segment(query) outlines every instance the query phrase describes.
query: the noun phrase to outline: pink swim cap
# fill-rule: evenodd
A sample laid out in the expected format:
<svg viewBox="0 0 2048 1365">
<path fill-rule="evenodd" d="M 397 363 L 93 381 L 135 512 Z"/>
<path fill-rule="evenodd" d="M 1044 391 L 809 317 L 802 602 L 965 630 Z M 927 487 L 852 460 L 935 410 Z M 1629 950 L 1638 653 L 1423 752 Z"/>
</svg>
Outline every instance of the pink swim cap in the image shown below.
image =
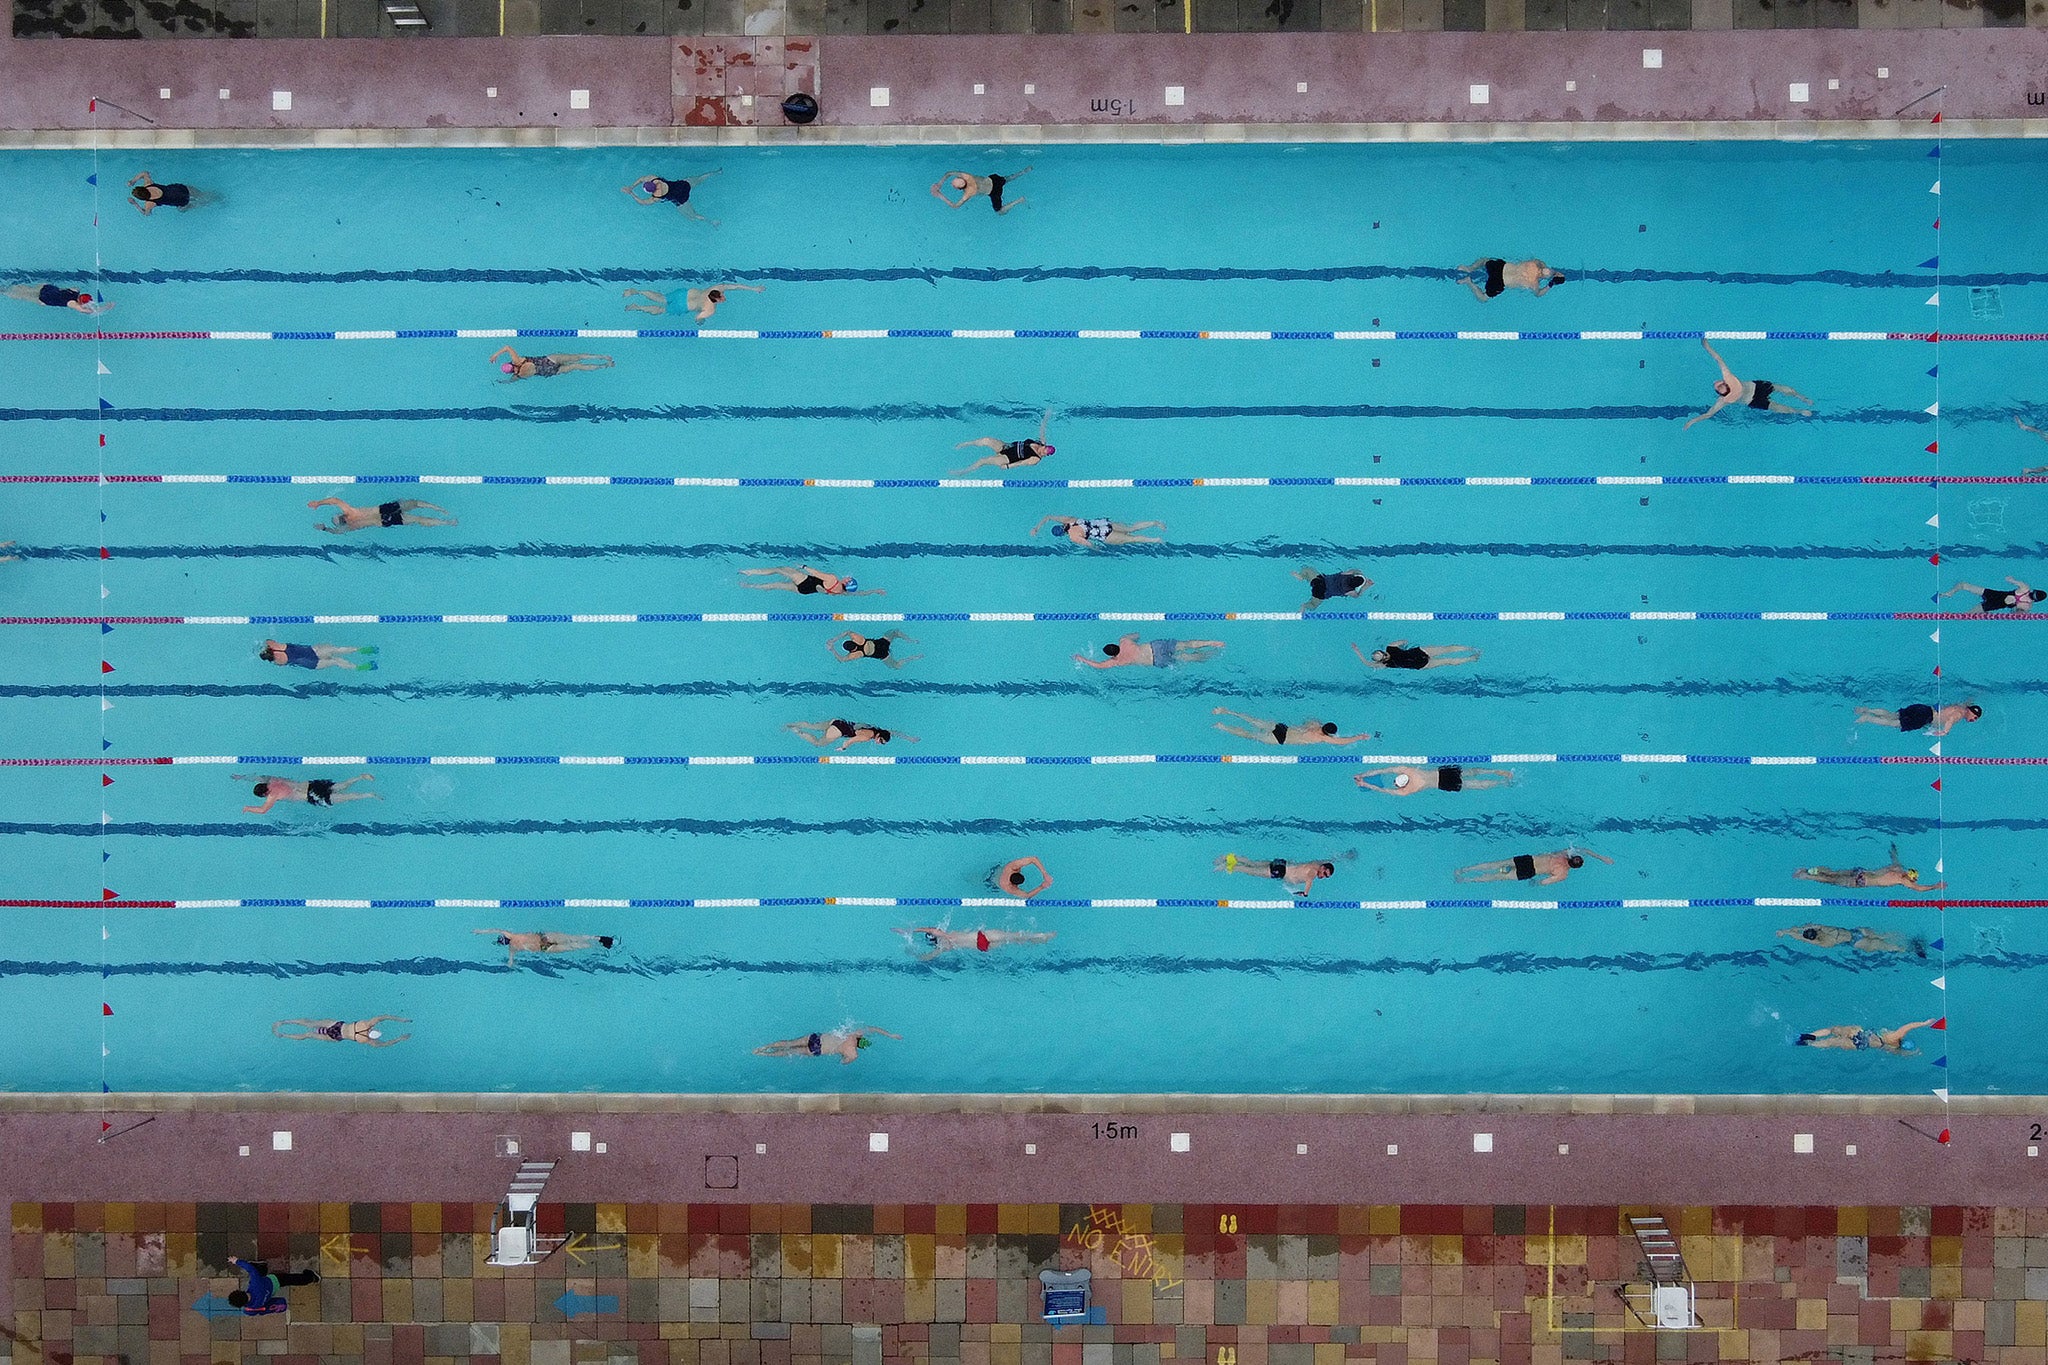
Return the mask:
<svg viewBox="0 0 2048 1365">
<path fill-rule="evenodd" d="M 1056 447 L 1047 444 L 1044 448 L 1044 454 L 1049 455 L 1056 453 Z"/>
<path fill-rule="evenodd" d="M 511 362 L 505 362 L 500 367 L 502 372 L 507 373 L 513 373 L 517 366 Z"/>
</svg>

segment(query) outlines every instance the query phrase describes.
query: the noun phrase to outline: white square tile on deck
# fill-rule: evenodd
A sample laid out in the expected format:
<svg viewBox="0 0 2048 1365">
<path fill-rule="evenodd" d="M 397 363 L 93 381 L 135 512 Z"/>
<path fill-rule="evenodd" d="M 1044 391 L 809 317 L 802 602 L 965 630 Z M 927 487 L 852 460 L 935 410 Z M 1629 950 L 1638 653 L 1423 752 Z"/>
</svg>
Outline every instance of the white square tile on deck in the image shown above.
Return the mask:
<svg viewBox="0 0 2048 1365">
<path fill-rule="evenodd" d="M 590 108 L 590 91 L 586 89 L 571 89 L 570 94 L 570 107 L 574 110 L 586 110 Z"/>
<path fill-rule="evenodd" d="M 1297 1143 L 1296 1150 L 1297 1155 L 1306 1155 L 1309 1149 L 1307 1143 Z"/>
<path fill-rule="evenodd" d="M 1828 81 L 1828 90 L 1837 92 L 1840 88 L 1840 79 L 1831 77 Z"/>
<path fill-rule="evenodd" d="M 1570 1147 L 1568 1143 L 1559 1143 L 1557 1149 L 1558 1155 L 1569 1155 Z"/>
<path fill-rule="evenodd" d="M 164 87 L 159 89 L 159 96 L 160 100 L 168 100 L 173 96 L 170 87 Z"/>
<path fill-rule="evenodd" d="M 571 1150 L 577 1152 L 587 1152 L 591 1150 L 592 1140 L 591 1132 L 586 1131 L 573 1131 L 570 1140 Z"/>
<path fill-rule="evenodd" d="M 250 1155 L 251 1149 L 249 1145 L 244 1144 L 239 1146 L 239 1156 L 246 1157 Z"/>
<path fill-rule="evenodd" d="M 870 106 L 876 108 L 884 108 L 890 106 L 890 88 L 883 86 L 870 88 Z"/>
<path fill-rule="evenodd" d="M 1811 1154 L 1814 1150 L 1814 1139 L 1812 1133 L 1796 1133 L 1793 1137 L 1793 1150 L 1795 1154 Z"/>
<path fill-rule="evenodd" d="M 1397 1144 L 1388 1144 L 1386 1148 L 1386 1154 L 1391 1157 L 1398 1155 L 1399 1149 Z"/>
<path fill-rule="evenodd" d="M 1185 105 L 1185 86 L 1165 86 L 1163 93 L 1163 104 L 1172 107 Z"/>
<path fill-rule="evenodd" d="M 274 90 L 271 94 L 271 106 L 274 111 L 289 111 L 292 107 L 292 95 L 291 91 Z"/>
<path fill-rule="evenodd" d="M 1477 1132 L 1472 1135 L 1472 1143 L 1474 1152 L 1481 1153 L 1490 1153 L 1493 1149 L 1494 1135 L 1491 1133 Z"/>
<path fill-rule="evenodd" d="M 1306 94 L 1308 91 L 1308 84 L 1305 82 L 1297 82 L 1295 91 L 1299 94 Z"/>
<path fill-rule="evenodd" d="M 1469 101 L 1476 105 L 1485 105 L 1490 103 L 1490 86 L 1485 84 L 1472 84 L 1469 88 Z"/>
<path fill-rule="evenodd" d="M 293 1149 L 293 1133 L 288 1130 L 275 1130 L 272 1135 L 272 1146 L 274 1151 L 289 1151 Z"/>
<path fill-rule="evenodd" d="M 1791 103 L 1804 103 L 1810 100 L 1810 88 L 1808 83 L 1799 82 L 1790 84 L 1788 98 Z"/>
<path fill-rule="evenodd" d="M 1576 92 L 1577 86 L 1575 80 L 1568 80 L 1565 84 L 1565 89 L 1567 93 Z"/>
<path fill-rule="evenodd" d="M 1659 48 L 1644 48 L 1642 54 L 1642 64 L 1645 69 L 1661 69 L 1663 65 L 1663 51 Z"/>
<path fill-rule="evenodd" d="M 1858 1153 L 1857 1144 L 1845 1144 L 1845 1156 L 1855 1157 Z"/>
<path fill-rule="evenodd" d="M 487 98 L 494 99 L 498 98 L 498 87 L 494 86 L 486 87 L 486 94 Z"/>
<path fill-rule="evenodd" d="M 1024 1149 L 1026 1155 L 1037 1155 L 1037 1145 L 1034 1143 L 1026 1143 Z"/>
<path fill-rule="evenodd" d="M 889 1134 L 885 1132 L 870 1132 L 869 1137 L 869 1151 L 875 1153 L 882 1153 L 889 1151 Z"/>
<path fill-rule="evenodd" d="M 755 1143 L 755 1151 L 757 1155 L 766 1155 L 768 1150 L 766 1143 Z"/>
<path fill-rule="evenodd" d="M 985 95 L 986 90 L 985 83 L 978 82 L 973 85 L 973 93 L 978 96 Z"/>
<path fill-rule="evenodd" d="M 231 94 L 229 88 L 220 88 L 218 91 L 218 98 L 223 101 L 228 100 Z"/>
<path fill-rule="evenodd" d="M 1026 95 L 1028 96 L 1036 94 L 1036 87 L 1034 83 L 1026 83 L 1023 88 Z"/>
<path fill-rule="evenodd" d="M 1190 1134 L 1183 1132 L 1170 1133 L 1170 1150 L 1175 1153 L 1186 1153 L 1190 1151 L 1191 1145 Z"/>
<path fill-rule="evenodd" d="M 1889 75 L 1889 67 L 1878 67 L 1877 72 L 1878 78 L 1883 79 L 1888 79 Z"/>
</svg>

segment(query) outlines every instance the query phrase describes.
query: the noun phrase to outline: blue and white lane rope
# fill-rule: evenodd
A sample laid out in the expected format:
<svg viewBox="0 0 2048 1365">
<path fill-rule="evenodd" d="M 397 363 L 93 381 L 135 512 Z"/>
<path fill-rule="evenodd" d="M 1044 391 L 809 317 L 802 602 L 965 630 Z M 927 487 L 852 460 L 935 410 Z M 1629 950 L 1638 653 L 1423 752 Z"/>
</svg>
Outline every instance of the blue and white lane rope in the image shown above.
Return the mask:
<svg viewBox="0 0 2048 1365">
<path fill-rule="evenodd" d="M 1138 477 L 1085 479 L 912 477 L 908 478 L 446 474 L 302 474 L 140 473 L 104 475 L 0 474 L 0 484 L 210 484 L 334 486 L 498 486 L 773 489 L 946 490 L 975 489 L 1058 490 L 1201 488 L 1584 487 L 1783 486 L 1792 485 L 1999 485 L 2048 483 L 2048 476 L 1707 474 L 1687 475 L 1251 476 Z"/>
<path fill-rule="evenodd" d="M 858 623 L 1193 623 L 1359 621 L 1410 623 L 1621 621 L 1640 622 L 1751 621 L 1823 622 L 1954 621 L 2048 621 L 2048 612 L 1704 611 L 1515 611 L 1415 612 L 1330 609 L 1318 611 L 1236 612 L 1206 611 L 1148 612 L 875 612 L 473 613 L 33 616 L 0 616 L 0 626 L 94 625 L 103 627 L 145 625 L 230 626 L 353 625 L 655 624 Z"/>
<path fill-rule="evenodd" d="M 915 766 L 1052 766 L 1075 767 L 1145 765 L 1382 765 L 1443 766 L 1577 764 L 1773 766 L 2045 766 L 2048 757 L 1943 755 L 1938 741 L 1928 755 L 1739 755 L 1603 752 L 1569 753 L 1524 753 L 1376 754 L 1349 752 L 1314 754 L 945 755 L 931 754 L 790 753 L 765 755 L 218 755 L 54 758 L 0 757 L 0 768 L 38 767 L 287 766 L 312 767 L 439 766 L 570 766 L 729 767 L 790 765 Z"/>
<path fill-rule="evenodd" d="M 1014 909 L 1023 902 L 1011 897 L 799 897 L 693 898 L 376 898 L 104 899 L 100 901 L 0 900 L 0 908 L 219 909 L 691 909 L 828 907 L 928 909 Z M 1034 909 L 1157 909 L 1174 908 L 1390 910 L 1483 909 L 1627 909 L 1895 907 L 1923 902 L 1864 898 L 1805 898 L 1507 899 L 1461 898 L 1359 901 L 1315 899 L 1137 898 L 1061 899 L 1037 896 L 1028 903 Z M 1970 902 L 1979 905 L 2042 905 L 2037 902 Z"/>
<path fill-rule="evenodd" d="M 1860 330 L 1559 330 L 1549 331 L 1433 329 L 1299 330 L 1261 329 L 1045 329 L 863 328 L 799 329 L 659 328 L 513 328 L 467 329 L 429 329 L 179 330 L 88 330 L 57 332 L 0 332 L 0 341 L 123 340 L 189 340 L 240 342 L 553 339 L 614 340 L 800 341 L 805 340 L 962 340 L 1269 341 L 1639 342 L 1688 341 L 1929 342 L 1934 333 Z M 1943 341 L 2034 342 L 2048 340 L 2045 333 L 1940 334 Z"/>
</svg>

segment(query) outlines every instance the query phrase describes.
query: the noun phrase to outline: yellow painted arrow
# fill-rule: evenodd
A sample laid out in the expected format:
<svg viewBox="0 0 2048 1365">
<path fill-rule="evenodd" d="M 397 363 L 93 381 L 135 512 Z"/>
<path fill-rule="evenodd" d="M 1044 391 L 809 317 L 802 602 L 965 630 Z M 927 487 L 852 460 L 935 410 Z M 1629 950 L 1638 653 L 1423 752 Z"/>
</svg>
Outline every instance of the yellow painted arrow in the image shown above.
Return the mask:
<svg viewBox="0 0 2048 1365">
<path fill-rule="evenodd" d="M 368 1254 L 366 1250 L 353 1245 L 350 1234 L 334 1234 L 323 1239 L 321 1249 L 322 1258 L 331 1258 L 338 1263 L 346 1263 L 353 1254 Z"/>
<path fill-rule="evenodd" d="M 594 1254 L 614 1250 L 623 1249 L 624 1243 L 600 1244 L 586 1242 L 584 1233 L 578 1232 L 572 1234 L 564 1246 L 565 1253 L 575 1259 L 579 1265 L 584 1263 L 586 1253 Z"/>
</svg>

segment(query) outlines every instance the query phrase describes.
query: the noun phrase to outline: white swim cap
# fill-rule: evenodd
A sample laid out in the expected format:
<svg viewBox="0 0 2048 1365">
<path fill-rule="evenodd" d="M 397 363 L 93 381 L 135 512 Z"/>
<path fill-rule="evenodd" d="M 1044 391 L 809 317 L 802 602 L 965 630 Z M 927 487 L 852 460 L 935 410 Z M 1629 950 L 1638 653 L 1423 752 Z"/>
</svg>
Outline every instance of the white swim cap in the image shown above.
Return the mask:
<svg viewBox="0 0 2048 1365">
<path fill-rule="evenodd" d="M 1401 773 L 1395 776 L 1393 784 L 1396 789 L 1404 788 L 1409 785 L 1411 779 L 1409 774 Z"/>
<path fill-rule="evenodd" d="M 373 1040 L 379 1039 L 383 1036 L 380 1030 L 372 1028 L 368 1033 L 368 1037 Z"/>
</svg>

